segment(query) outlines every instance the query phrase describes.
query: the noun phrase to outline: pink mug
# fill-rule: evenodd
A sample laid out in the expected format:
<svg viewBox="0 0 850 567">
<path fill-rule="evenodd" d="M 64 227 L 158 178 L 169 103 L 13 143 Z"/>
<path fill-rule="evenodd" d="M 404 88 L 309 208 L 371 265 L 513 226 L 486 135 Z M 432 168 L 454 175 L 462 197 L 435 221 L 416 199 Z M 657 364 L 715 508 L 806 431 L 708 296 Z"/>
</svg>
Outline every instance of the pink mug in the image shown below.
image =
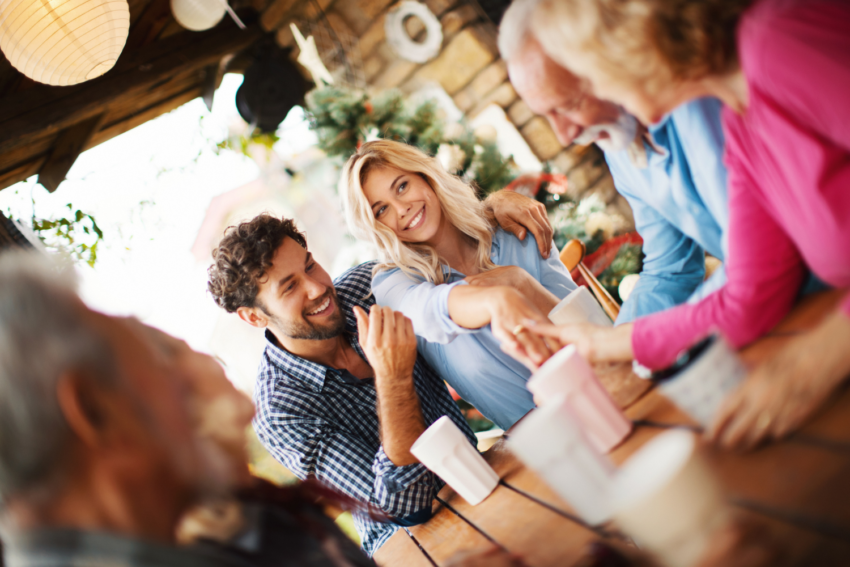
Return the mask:
<svg viewBox="0 0 850 567">
<path fill-rule="evenodd" d="M 622 412 L 599 381 L 590 366 L 577 352 L 574 345 L 568 345 L 555 354 L 534 373 L 527 383 L 527 387 L 532 393 L 537 404 L 541 406 L 564 395 L 586 434 L 600 452 L 607 453 L 622 442 L 632 430 L 632 423 Z"/>
</svg>

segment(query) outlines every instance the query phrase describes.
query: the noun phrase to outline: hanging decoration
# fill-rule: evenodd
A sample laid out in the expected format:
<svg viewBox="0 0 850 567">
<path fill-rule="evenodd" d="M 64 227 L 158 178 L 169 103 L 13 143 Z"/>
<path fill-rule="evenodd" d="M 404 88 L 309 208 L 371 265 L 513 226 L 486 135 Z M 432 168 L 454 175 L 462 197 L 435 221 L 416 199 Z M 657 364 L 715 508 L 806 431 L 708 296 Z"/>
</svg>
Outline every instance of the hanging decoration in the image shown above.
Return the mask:
<svg viewBox="0 0 850 567">
<path fill-rule="evenodd" d="M 174 17 L 178 24 L 187 30 L 196 31 L 202 31 L 210 29 L 216 26 L 223 18 L 226 12 L 225 3 L 220 0 L 171 0 L 171 10 Z"/>
<path fill-rule="evenodd" d="M 171 11 L 176 21 L 184 28 L 191 31 L 202 31 L 214 28 L 223 18 L 227 12 L 240 29 L 245 29 L 245 25 L 230 7 L 226 0 L 171 0 Z"/>
<path fill-rule="evenodd" d="M 264 132 L 273 133 L 295 105 L 303 105 L 308 84 L 289 57 L 290 50 L 281 48 L 273 43 L 264 48 L 245 72 L 243 82 L 236 94 L 237 109 L 244 120 Z"/>
<path fill-rule="evenodd" d="M 401 57 L 414 63 L 424 63 L 436 57 L 440 51 L 442 44 L 443 36 L 441 23 L 425 4 L 410 0 L 399 3 L 398 7 L 388 12 L 385 18 L 385 33 L 387 42 L 396 52 Z M 415 41 L 408 33 L 404 26 L 405 21 L 411 17 L 417 17 L 422 21 L 425 27 L 426 38 L 421 42 Z"/>
<path fill-rule="evenodd" d="M 290 28 L 300 51 L 297 61 L 308 70 L 317 86 L 329 85 L 335 83 L 331 74 L 325 66 L 318 52 L 314 37 L 310 36 L 305 39 L 298 28 L 294 23 L 290 23 Z"/>
<path fill-rule="evenodd" d="M 126 42 L 130 23 L 129 7 L 126 0 L 57 0 L 50 2 L 27 0 L 0 0 L 0 49 L 14 68 L 32 80 L 50 85 L 61 86 L 73 85 L 101 76 L 114 66 Z"/>
</svg>

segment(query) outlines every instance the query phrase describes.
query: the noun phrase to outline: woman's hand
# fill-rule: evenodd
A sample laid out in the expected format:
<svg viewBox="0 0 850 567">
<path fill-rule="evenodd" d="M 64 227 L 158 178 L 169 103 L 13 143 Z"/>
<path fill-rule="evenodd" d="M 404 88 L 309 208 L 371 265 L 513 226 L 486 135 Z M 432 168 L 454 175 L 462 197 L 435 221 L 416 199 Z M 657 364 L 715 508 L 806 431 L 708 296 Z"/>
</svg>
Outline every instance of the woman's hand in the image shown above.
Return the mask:
<svg viewBox="0 0 850 567">
<path fill-rule="evenodd" d="M 547 314 L 558 304 L 559 299 L 525 270 L 516 266 L 500 266 L 493 269 L 465 278 L 466 282 L 473 286 L 484 287 L 505 286 L 519 290 L 542 314 Z"/>
<path fill-rule="evenodd" d="M 562 325 L 558 326 L 547 322 L 528 326 L 532 333 L 558 341 L 562 345 L 573 344 L 581 356 L 590 363 L 607 362 L 627 362 L 633 359 L 633 353 L 631 343 L 633 324 L 629 323 L 615 327 L 604 327 L 586 323 Z"/>
<path fill-rule="evenodd" d="M 500 342 L 503 350 L 529 367 L 535 367 L 549 358 L 558 349 L 550 347 L 544 339 L 528 331 L 526 327 L 528 323 L 548 321 L 538 308 L 521 292 L 512 287 L 504 286 L 487 287 L 467 285 L 458 285 L 450 291 L 448 299 L 448 309 L 451 319 L 460 326 L 469 329 L 478 329 L 489 324 L 494 335 Z"/>
<path fill-rule="evenodd" d="M 515 288 L 522 291 L 529 286 L 531 281 L 536 281 L 523 269 L 516 266 L 508 265 L 510 266 L 499 266 L 490 270 L 485 271 L 475 275 L 466 277 L 465 281 L 471 285 L 483 287 L 505 286 Z"/>
<path fill-rule="evenodd" d="M 486 210 L 495 220 L 502 229 L 513 234 L 520 240 L 524 240 L 528 230 L 534 235 L 542 258 L 549 258 L 554 231 L 548 218 L 545 207 L 542 203 L 511 191 L 502 190 L 490 194 L 484 202 Z"/>
<path fill-rule="evenodd" d="M 730 395 L 722 407 L 706 436 L 725 448 L 750 449 L 765 441 L 784 437 L 798 429 L 827 402 L 830 396 L 850 373 L 850 318 L 839 312 L 832 315 L 815 329 L 792 339 L 785 348 L 753 370 L 739 389 Z"/>
<path fill-rule="evenodd" d="M 538 366 L 547 360 L 558 349 L 558 345 L 550 346 L 544 338 L 529 331 L 527 327 L 528 323 L 541 323 L 548 320 L 522 293 L 512 287 L 493 287 L 488 289 L 492 292 L 488 295 L 487 308 L 490 314 L 490 322 L 492 331 L 502 344 L 503 350 L 527 366 L 532 367 Z"/>
</svg>

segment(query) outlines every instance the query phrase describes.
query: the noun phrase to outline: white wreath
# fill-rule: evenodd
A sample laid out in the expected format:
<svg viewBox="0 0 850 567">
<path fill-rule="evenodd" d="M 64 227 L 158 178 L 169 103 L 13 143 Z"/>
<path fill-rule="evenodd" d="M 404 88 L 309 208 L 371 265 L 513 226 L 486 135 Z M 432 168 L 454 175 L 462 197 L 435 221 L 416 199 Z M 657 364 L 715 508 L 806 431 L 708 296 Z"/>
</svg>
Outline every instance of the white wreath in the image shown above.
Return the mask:
<svg viewBox="0 0 850 567">
<path fill-rule="evenodd" d="M 385 20 L 385 31 L 387 42 L 403 59 L 418 63 L 424 63 L 435 57 L 440 51 L 443 37 L 441 24 L 427 6 L 418 2 L 408 0 L 401 2 L 397 9 L 388 13 Z M 411 38 L 404 27 L 405 19 L 412 16 L 418 17 L 424 23 L 426 31 L 426 37 L 424 42 L 418 43 Z"/>
</svg>

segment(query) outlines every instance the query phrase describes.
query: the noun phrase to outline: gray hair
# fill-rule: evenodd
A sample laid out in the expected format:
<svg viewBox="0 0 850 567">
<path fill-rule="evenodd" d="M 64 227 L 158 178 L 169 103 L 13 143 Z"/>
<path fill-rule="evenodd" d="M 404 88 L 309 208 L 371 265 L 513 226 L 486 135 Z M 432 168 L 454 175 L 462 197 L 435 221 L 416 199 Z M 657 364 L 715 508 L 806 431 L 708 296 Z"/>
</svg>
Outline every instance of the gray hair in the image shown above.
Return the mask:
<svg viewBox="0 0 850 567">
<path fill-rule="evenodd" d="M 74 290 L 75 277 L 72 271 L 60 269 L 35 253 L 12 252 L 0 255 L 0 497 L 4 498 L 36 488 L 45 488 L 55 478 L 66 458 L 70 437 L 70 430 L 60 410 L 56 395 L 58 378 L 67 371 L 83 371 L 106 384 L 112 383 L 117 373 L 117 366 L 113 352 L 105 337 L 85 322 L 85 308 Z"/>
<path fill-rule="evenodd" d="M 514 0 L 504 14 L 499 29 L 498 46 L 502 59 L 508 62 L 518 54 L 526 40 L 531 34 L 532 20 L 535 9 L 543 0 Z"/>
</svg>

